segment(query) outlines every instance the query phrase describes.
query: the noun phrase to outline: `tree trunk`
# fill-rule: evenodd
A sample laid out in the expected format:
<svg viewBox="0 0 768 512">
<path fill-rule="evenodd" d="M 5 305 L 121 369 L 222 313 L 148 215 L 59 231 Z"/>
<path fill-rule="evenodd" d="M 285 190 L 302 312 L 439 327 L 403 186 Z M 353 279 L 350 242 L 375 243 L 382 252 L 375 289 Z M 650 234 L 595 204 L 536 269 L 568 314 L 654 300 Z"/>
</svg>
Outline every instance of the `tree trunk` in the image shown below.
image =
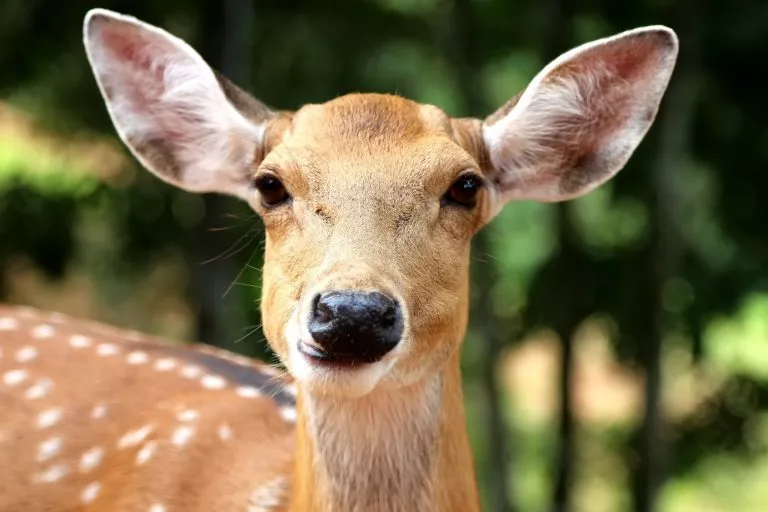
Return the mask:
<svg viewBox="0 0 768 512">
<path fill-rule="evenodd" d="M 575 243 L 575 234 L 568 215 L 568 203 L 557 204 L 557 230 L 558 250 L 556 266 L 557 289 L 553 295 L 556 299 L 557 316 L 555 326 L 561 346 L 561 354 L 558 387 L 560 402 L 557 449 L 554 459 L 554 480 L 550 508 L 551 512 L 567 512 L 570 508 L 575 452 L 574 446 L 575 424 L 572 407 L 572 393 L 574 366 L 573 341 L 574 332 L 580 321 L 576 294 L 578 289 L 576 261 L 578 249 Z M 568 49 L 572 42 L 570 22 L 572 7 L 568 0 L 551 0 L 547 3 L 542 52 L 542 56 L 545 62 L 549 62 Z"/>
<path fill-rule="evenodd" d="M 574 268 L 574 264 L 576 250 L 572 244 L 570 223 L 566 204 L 559 204 L 557 208 L 557 234 L 559 249 L 557 269 L 557 281 L 558 285 L 556 294 L 558 315 L 555 327 L 561 346 L 560 368 L 557 388 L 560 396 L 560 403 L 557 452 L 555 456 L 554 481 L 551 508 L 552 512 L 565 512 L 570 510 L 570 506 L 575 454 L 574 441 L 576 427 L 572 408 L 573 404 L 572 390 L 573 386 L 574 362 L 573 337 L 579 321 L 576 315 L 573 292 L 579 288 L 574 278 L 578 270 Z"/>
<path fill-rule="evenodd" d="M 234 243 L 233 237 L 219 229 L 226 223 L 227 205 L 233 204 L 230 199 L 221 195 L 207 194 L 203 196 L 205 214 L 201 223 L 192 234 L 192 260 L 191 265 L 194 299 L 198 306 L 196 339 L 205 343 L 235 350 L 233 343 L 241 337 L 240 330 L 247 325 L 247 316 L 243 308 L 244 300 L 238 300 L 237 290 L 225 298 L 225 294 L 240 270 L 237 256 L 223 256 Z M 244 86 L 249 82 L 251 61 L 251 27 L 254 17 L 253 3 L 246 0 L 224 0 L 220 3 L 213 2 L 206 8 L 202 46 L 204 56 L 211 66 L 219 70 L 237 84 Z"/>
<path fill-rule="evenodd" d="M 487 398 L 485 405 L 487 417 L 486 423 L 489 448 L 488 454 L 489 460 L 487 510 L 500 512 L 516 510 L 511 497 L 509 477 L 511 460 L 510 446 L 511 442 L 510 433 L 506 426 L 502 408 L 503 397 L 498 384 L 498 364 L 503 345 L 498 330 L 491 291 L 497 279 L 495 266 L 492 260 L 487 260 L 475 266 L 473 273 L 473 286 L 476 292 L 472 310 L 472 317 L 480 335 L 481 345 L 480 367 L 481 383 Z M 484 255 L 488 253 L 488 231 L 482 231 L 474 239 L 473 254 Z M 507 337 L 515 337 L 514 333 Z"/>
<path fill-rule="evenodd" d="M 505 512 L 515 510 L 509 491 L 510 435 L 504 420 L 502 408 L 502 398 L 497 379 L 497 365 L 502 346 L 497 327 L 497 320 L 493 312 L 491 291 L 496 280 L 496 270 L 492 259 L 473 266 L 472 283 L 475 292 L 472 307 L 472 320 L 477 325 L 481 340 L 480 370 L 482 387 L 486 398 L 485 405 L 487 430 L 489 466 L 486 498 L 486 509 L 490 512 Z M 453 58 L 457 79 L 461 90 L 464 115 L 480 116 L 486 110 L 482 100 L 482 90 L 477 71 L 471 64 L 475 45 L 475 29 L 472 7 L 468 0 L 454 0 L 450 25 L 451 31 L 448 43 Z M 487 254 L 487 230 L 479 232 L 473 243 L 473 254 Z"/>
<path fill-rule="evenodd" d="M 662 296 L 665 283 L 677 273 L 681 263 L 680 213 L 676 210 L 681 201 L 678 197 L 682 188 L 677 171 L 685 163 L 691 122 L 695 111 L 698 85 L 694 17 L 696 7 L 689 2 L 677 3 L 680 38 L 684 42 L 677 69 L 668 90 L 658 122 L 658 154 L 651 176 L 654 204 L 651 217 L 655 229 L 648 261 L 650 333 L 643 345 L 643 362 L 646 373 L 645 398 L 645 416 L 637 438 L 639 460 L 635 475 L 634 508 L 637 512 L 653 512 L 656 508 L 657 495 L 666 475 L 667 465 L 667 450 L 666 427 L 663 415 L 662 392 L 663 387 L 662 370 L 663 339 L 669 323 L 668 314 L 663 307 Z"/>
<path fill-rule="evenodd" d="M 7 271 L 8 273 L 7 264 L 7 259 L 0 249 L 0 301 L 8 300 L 7 278 L 8 280 Z"/>
</svg>

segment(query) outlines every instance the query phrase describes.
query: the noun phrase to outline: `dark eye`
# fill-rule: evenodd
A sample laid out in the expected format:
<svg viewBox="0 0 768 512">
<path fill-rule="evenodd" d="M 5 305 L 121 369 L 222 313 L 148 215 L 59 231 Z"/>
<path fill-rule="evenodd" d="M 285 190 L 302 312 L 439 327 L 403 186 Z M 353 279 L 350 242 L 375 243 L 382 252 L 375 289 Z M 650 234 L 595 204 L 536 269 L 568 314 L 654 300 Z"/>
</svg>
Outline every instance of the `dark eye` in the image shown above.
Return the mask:
<svg viewBox="0 0 768 512">
<path fill-rule="evenodd" d="M 471 175 L 466 175 L 459 178 L 454 182 L 446 193 L 442 200 L 443 204 L 452 204 L 470 208 L 475 207 L 477 195 L 482 184 L 481 178 Z"/>
<path fill-rule="evenodd" d="M 262 203 L 265 207 L 274 207 L 284 202 L 290 198 L 289 194 L 280 180 L 274 174 L 268 173 L 256 177 L 253 183 L 254 187 L 260 192 Z"/>
</svg>

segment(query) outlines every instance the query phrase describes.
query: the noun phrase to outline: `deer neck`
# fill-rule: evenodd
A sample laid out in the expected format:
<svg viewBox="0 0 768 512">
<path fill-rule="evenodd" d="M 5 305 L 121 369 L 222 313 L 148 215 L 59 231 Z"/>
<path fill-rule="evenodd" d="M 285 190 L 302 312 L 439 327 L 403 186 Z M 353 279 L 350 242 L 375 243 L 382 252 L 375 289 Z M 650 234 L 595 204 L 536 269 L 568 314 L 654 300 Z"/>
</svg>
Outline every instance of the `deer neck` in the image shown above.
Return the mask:
<svg viewBox="0 0 768 512">
<path fill-rule="evenodd" d="M 299 418 L 297 428 L 297 447 L 291 511 L 344 512 L 389 512 L 399 510 L 417 510 L 425 512 L 471 512 L 479 510 L 473 464 L 466 429 L 459 366 L 458 352 L 439 372 L 405 389 L 381 391 L 359 399 L 343 400 L 313 396 L 299 391 Z"/>
</svg>

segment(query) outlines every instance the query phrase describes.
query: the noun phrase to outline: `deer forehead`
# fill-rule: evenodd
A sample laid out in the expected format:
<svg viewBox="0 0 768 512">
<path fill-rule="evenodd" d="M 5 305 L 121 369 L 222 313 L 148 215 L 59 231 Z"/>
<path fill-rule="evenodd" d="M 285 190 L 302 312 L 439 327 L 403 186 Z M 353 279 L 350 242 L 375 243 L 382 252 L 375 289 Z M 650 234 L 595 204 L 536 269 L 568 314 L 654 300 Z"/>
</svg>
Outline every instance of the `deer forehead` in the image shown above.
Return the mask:
<svg viewBox="0 0 768 512">
<path fill-rule="evenodd" d="M 321 195 L 332 190 L 366 188 L 367 197 L 375 199 L 377 194 L 371 194 L 371 185 L 378 184 L 388 190 L 401 194 L 409 190 L 421 192 L 444 188 L 461 169 L 477 166 L 474 160 L 458 143 L 449 117 L 439 108 L 429 105 L 422 105 L 401 97 L 379 94 L 349 94 L 322 104 L 307 105 L 296 112 L 287 124 L 283 119 L 277 121 L 278 141 L 263 162 L 263 167 L 275 167 L 286 173 L 299 175 L 292 177 L 304 183 L 292 183 L 295 193 Z"/>
<path fill-rule="evenodd" d="M 359 138 L 368 143 L 381 143 L 388 144 L 415 139 L 430 131 L 450 132 L 450 118 L 436 106 L 423 105 L 403 97 L 385 94 L 367 93 L 358 93 L 340 96 L 322 104 L 312 104 L 302 107 L 295 115 L 293 124 L 296 131 L 310 130 L 316 133 L 333 137 L 350 138 Z"/>
</svg>

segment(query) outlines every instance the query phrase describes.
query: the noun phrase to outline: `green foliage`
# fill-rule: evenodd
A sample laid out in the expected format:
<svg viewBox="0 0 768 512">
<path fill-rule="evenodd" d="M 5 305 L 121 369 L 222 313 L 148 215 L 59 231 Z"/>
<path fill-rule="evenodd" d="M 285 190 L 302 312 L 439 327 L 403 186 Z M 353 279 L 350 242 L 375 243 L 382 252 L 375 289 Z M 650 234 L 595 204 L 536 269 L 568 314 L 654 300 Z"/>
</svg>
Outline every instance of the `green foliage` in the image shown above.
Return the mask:
<svg viewBox="0 0 768 512">
<path fill-rule="evenodd" d="M 48 152 L 42 152 L 36 151 L 34 143 L 25 138 L 8 136 L 0 140 L 0 190 L 6 191 L 13 188 L 26 187 L 44 196 L 50 196 L 70 197 L 74 199 L 81 198 L 93 193 L 99 184 L 95 176 L 90 176 L 79 170 L 71 169 L 58 157 Z"/>
<path fill-rule="evenodd" d="M 728 375 L 738 375 L 768 384 L 768 294 L 755 294 L 745 298 L 737 314 L 733 316 L 716 318 L 710 324 L 705 335 L 705 348 L 712 365 Z"/>
</svg>

